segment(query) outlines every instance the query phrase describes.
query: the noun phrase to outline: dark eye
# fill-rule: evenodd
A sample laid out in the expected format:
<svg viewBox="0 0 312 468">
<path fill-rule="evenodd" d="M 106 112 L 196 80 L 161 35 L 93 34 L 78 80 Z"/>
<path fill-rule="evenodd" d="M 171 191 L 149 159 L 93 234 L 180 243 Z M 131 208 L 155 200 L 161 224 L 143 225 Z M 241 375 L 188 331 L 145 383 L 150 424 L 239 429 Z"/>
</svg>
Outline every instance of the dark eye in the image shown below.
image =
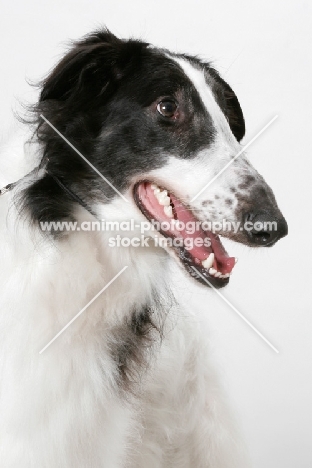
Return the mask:
<svg viewBox="0 0 312 468">
<path fill-rule="evenodd" d="M 164 117 L 169 118 L 175 117 L 174 116 L 178 108 L 178 106 L 174 100 L 167 99 L 158 103 L 157 107 L 157 111 Z"/>
</svg>

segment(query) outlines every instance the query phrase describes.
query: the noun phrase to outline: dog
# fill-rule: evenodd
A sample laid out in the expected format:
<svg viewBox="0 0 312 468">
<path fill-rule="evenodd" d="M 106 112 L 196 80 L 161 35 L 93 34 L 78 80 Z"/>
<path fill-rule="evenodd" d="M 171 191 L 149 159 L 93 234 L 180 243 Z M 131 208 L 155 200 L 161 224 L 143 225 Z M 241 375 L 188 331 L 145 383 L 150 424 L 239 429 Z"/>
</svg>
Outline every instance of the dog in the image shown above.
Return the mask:
<svg viewBox="0 0 312 468">
<path fill-rule="evenodd" d="M 245 133 L 244 117 L 236 95 L 211 64 L 192 56 L 170 52 L 139 40 L 121 40 L 104 27 L 77 41 L 42 83 L 38 102 L 32 109 L 28 121 L 31 134 L 25 143 L 17 137 L 3 148 L 1 156 L 3 187 L 0 198 L 1 295 L 0 300 L 1 359 L 0 426 L 0 468 L 241 468 L 250 466 L 246 452 L 209 355 L 206 328 L 196 312 L 181 309 L 170 288 L 176 261 L 190 281 L 199 281 L 205 287 L 220 288 L 228 284 L 235 262 L 222 245 L 220 235 L 252 247 L 271 246 L 287 234 L 287 224 L 278 207 L 272 191 L 246 158 L 240 143 Z M 223 221 L 242 224 L 243 230 L 208 229 L 206 224 Z M 85 229 L 104 220 L 116 223 L 117 229 Z M 265 223 L 275 223 L 276 229 L 268 229 Z"/>
</svg>

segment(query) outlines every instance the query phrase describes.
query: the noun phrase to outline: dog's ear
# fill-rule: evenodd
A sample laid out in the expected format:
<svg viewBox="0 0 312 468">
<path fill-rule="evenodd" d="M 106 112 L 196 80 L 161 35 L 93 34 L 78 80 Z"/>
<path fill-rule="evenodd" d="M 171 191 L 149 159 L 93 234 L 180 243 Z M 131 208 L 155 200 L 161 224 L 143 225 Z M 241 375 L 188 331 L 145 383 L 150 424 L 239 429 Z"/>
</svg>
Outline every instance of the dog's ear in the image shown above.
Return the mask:
<svg viewBox="0 0 312 468">
<path fill-rule="evenodd" d="M 224 95 L 226 102 L 226 113 L 229 123 L 231 129 L 234 135 L 238 141 L 241 141 L 245 134 L 245 123 L 243 113 L 240 104 L 236 95 L 230 86 L 221 78 L 222 85 L 224 89 Z"/>
<path fill-rule="evenodd" d="M 131 60 L 138 58 L 140 52 L 147 44 L 137 41 L 131 40 L 127 41 L 119 39 L 106 29 L 92 33 L 80 41 L 75 43 L 73 47 L 58 64 L 52 72 L 43 82 L 39 102 L 44 105 L 47 101 L 58 101 L 59 104 L 64 103 L 67 109 L 81 108 L 88 104 L 91 106 L 95 99 L 104 94 L 109 94 L 118 85 L 118 81 L 123 77 Z"/>
<path fill-rule="evenodd" d="M 232 89 L 220 76 L 214 69 L 213 72 L 213 76 L 217 86 L 214 90 L 218 100 L 218 102 L 228 121 L 233 134 L 238 141 L 241 141 L 245 134 L 245 123 L 243 113 L 237 97 Z"/>
</svg>

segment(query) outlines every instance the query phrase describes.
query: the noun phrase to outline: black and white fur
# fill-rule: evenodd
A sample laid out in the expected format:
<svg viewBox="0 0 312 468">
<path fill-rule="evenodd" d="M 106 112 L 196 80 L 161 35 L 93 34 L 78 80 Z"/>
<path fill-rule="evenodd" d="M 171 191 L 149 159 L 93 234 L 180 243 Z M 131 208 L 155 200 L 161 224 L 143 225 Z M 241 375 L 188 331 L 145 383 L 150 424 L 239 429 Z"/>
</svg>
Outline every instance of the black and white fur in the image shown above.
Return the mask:
<svg viewBox="0 0 312 468">
<path fill-rule="evenodd" d="M 235 94 L 210 64 L 193 57 L 174 54 L 135 40 L 120 40 L 104 29 L 94 33 L 76 43 L 43 83 L 39 101 L 35 109 L 35 134 L 24 147 L 17 142 L 4 148 L 1 157 L 3 183 L 13 182 L 19 164 L 25 176 L 9 191 L 0 197 L 0 251 L 1 255 L 0 338 L 1 387 L 0 396 L 0 468 L 243 468 L 249 465 L 209 358 L 206 329 L 195 311 L 181 310 L 170 290 L 170 255 L 161 248 L 108 248 L 108 232 L 78 232 L 42 234 L 38 224 L 42 221 L 112 219 L 146 221 L 133 196 L 134 187 L 142 180 L 149 180 L 175 193 L 199 219 L 240 221 L 248 213 L 265 213 L 279 222 L 279 232 L 274 242 L 287 231 L 271 190 L 242 154 L 207 191 L 191 203 L 193 197 L 240 149 L 245 130 L 243 115 Z M 38 353 L 126 264 L 128 268 L 43 354 Z M 125 202 L 41 118 L 41 113 L 130 201 Z M 162 119 L 156 105 L 166 96 L 174 99 L 180 110 L 173 120 Z M 256 244 L 245 231 L 230 235 L 234 240 L 250 245 Z"/>
</svg>

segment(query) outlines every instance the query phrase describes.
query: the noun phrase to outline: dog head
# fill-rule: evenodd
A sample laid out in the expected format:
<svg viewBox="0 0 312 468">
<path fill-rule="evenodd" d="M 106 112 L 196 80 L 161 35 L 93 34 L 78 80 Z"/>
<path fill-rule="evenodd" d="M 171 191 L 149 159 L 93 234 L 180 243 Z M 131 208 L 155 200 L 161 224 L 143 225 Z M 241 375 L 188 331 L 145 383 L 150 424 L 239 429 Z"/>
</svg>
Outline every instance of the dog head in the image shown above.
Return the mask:
<svg viewBox="0 0 312 468">
<path fill-rule="evenodd" d="M 36 112 L 40 115 L 36 133 L 43 146 L 43 157 L 41 165 L 47 172 L 27 190 L 27 203 L 36 222 L 75 219 L 75 205 L 80 202 L 99 218 L 111 216 L 120 220 L 130 216 L 140 220 L 156 220 L 160 228 L 158 234 L 171 240 L 170 251 L 174 253 L 191 275 L 203 283 L 206 278 L 215 288 L 226 285 L 236 260 L 227 254 L 221 243 L 219 234 L 251 246 L 270 246 L 287 233 L 287 224 L 278 208 L 272 191 L 246 158 L 239 143 L 245 132 L 243 113 L 235 93 L 211 65 L 196 58 L 152 47 L 140 41 L 118 39 L 106 29 L 92 34 L 75 44 L 44 82 Z M 220 228 L 216 231 L 213 223 L 219 223 Z"/>
</svg>

